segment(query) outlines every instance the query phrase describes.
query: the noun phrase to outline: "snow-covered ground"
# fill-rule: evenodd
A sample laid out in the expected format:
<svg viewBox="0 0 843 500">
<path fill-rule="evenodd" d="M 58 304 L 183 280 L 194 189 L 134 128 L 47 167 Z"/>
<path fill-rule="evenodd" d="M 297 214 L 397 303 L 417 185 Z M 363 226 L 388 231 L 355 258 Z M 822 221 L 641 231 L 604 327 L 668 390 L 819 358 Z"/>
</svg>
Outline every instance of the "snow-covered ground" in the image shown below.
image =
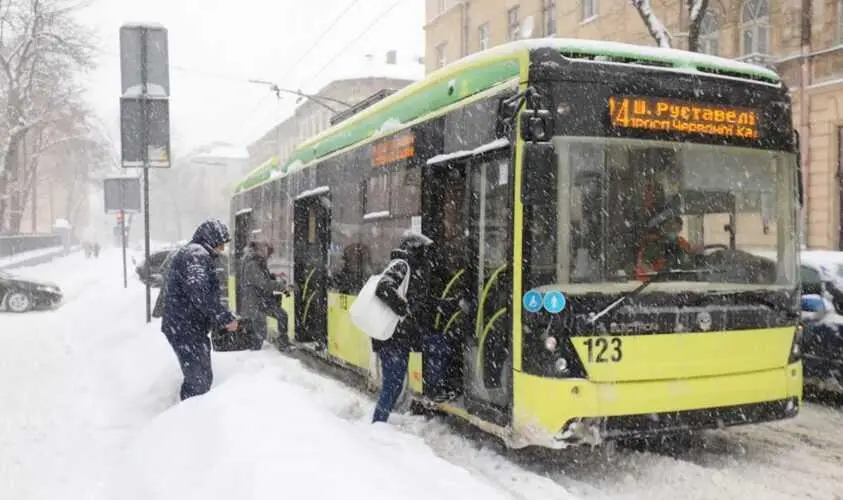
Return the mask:
<svg viewBox="0 0 843 500">
<path fill-rule="evenodd" d="M 677 455 L 621 450 L 611 456 L 582 449 L 546 456 L 533 452 L 503 452 L 490 437 L 466 437 L 440 420 L 398 415 L 389 425 L 368 424 L 374 401 L 339 382 L 319 375 L 298 361 L 271 351 L 214 354 L 216 384 L 210 394 L 177 404 L 180 372 L 156 323 L 144 325 L 143 287 L 135 281 L 123 290 L 119 249 L 106 249 L 97 261 L 77 254 L 18 273 L 59 283 L 65 290 L 68 300 L 56 311 L 0 316 L 0 493 L 0 499 L 186 500 L 307 498 L 542 499 L 808 498 L 843 499 L 843 413 L 838 409 L 808 404 L 799 418 L 787 422 L 705 434 L 692 451 Z"/>
</svg>

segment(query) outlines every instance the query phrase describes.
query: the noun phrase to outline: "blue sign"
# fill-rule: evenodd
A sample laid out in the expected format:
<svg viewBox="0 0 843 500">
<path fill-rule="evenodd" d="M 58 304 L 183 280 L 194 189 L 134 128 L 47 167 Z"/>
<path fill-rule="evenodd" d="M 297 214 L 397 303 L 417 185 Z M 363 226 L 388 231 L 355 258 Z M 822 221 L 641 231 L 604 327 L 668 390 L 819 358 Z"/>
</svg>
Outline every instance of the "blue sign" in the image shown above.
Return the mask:
<svg viewBox="0 0 843 500">
<path fill-rule="evenodd" d="M 523 297 L 523 306 L 528 312 L 535 313 L 541 310 L 542 306 L 542 293 L 535 291 L 530 291 L 525 293 Z"/>
<path fill-rule="evenodd" d="M 557 314 L 565 308 L 566 304 L 566 300 L 564 296 L 561 292 L 557 291 L 552 291 L 545 294 L 543 304 L 546 311 L 552 314 Z"/>
</svg>

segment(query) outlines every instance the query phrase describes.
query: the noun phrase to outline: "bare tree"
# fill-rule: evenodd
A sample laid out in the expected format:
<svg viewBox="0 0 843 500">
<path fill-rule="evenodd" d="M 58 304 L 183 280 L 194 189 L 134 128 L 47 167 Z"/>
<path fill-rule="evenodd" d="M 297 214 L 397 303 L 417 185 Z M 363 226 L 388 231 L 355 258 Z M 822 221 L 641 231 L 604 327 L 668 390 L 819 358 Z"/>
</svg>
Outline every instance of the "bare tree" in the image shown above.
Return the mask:
<svg viewBox="0 0 843 500">
<path fill-rule="evenodd" d="M 57 192 L 58 209 L 55 215 L 65 218 L 75 229 L 79 224 L 78 216 L 88 199 L 86 193 L 91 186 L 99 187 L 102 178 L 107 170 L 113 166 L 109 144 L 91 134 L 87 135 L 68 136 L 61 142 L 54 143 L 40 156 L 39 180 L 48 182 L 61 187 Z M 79 127 L 84 130 L 87 124 L 83 122 Z"/>
<path fill-rule="evenodd" d="M 652 9 L 652 4 L 651 0 L 631 0 L 632 5 L 636 9 L 646 26 L 650 34 L 657 43 L 658 47 L 670 48 L 672 37 L 667 28 L 655 14 Z M 688 13 L 689 24 L 688 43 L 688 50 L 696 52 L 699 51 L 699 41 L 702 22 L 705 16 L 710 0 L 683 0 Z"/>
<path fill-rule="evenodd" d="M 700 39 L 702 23 L 708 10 L 710 0 L 686 0 L 689 14 L 688 51 L 697 52 L 700 50 Z"/>
<path fill-rule="evenodd" d="M 22 217 L 28 202 L 37 203 L 37 199 L 30 199 L 34 188 L 39 184 L 53 182 L 67 187 L 69 179 L 66 171 L 60 169 L 53 173 L 46 169 L 39 169 L 44 156 L 49 157 L 55 151 L 62 152 L 64 146 L 70 144 L 82 144 L 87 148 L 93 147 L 88 142 L 94 143 L 87 121 L 89 111 L 79 103 L 69 102 L 61 109 L 57 110 L 53 120 L 39 123 L 28 130 L 21 142 L 22 157 L 19 161 L 15 181 L 6 185 L 9 199 L 8 226 L 13 233 L 19 231 Z M 102 145 L 96 144 L 97 149 L 102 149 Z"/>
<path fill-rule="evenodd" d="M 74 84 L 76 73 L 92 66 L 92 34 L 78 23 L 72 15 L 81 5 L 62 0 L 0 0 L 0 104 L 6 112 L 0 114 L 0 231 L 6 226 L 17 232 L 20 218 L 22 188 L 30 182 L 28 168 L 37 164 L 37 159 L 29 162 L 24 152 L 25 140 L 28 135 L 44 140 L 46 131 L 51 140 L 61 140 L 59 132 L 81 107 L 79 100 L 82 91 Z M 13 218 L 7 213 L 11 207 Z"/>
</svg>

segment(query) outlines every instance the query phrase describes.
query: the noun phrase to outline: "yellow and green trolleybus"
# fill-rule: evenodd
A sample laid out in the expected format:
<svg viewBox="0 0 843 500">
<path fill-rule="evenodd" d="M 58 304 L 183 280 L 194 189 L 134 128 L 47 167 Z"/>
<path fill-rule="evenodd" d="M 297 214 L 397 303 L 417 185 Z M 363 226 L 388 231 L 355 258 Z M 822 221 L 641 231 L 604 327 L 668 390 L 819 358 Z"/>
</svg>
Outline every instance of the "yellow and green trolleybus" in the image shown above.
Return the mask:
<svg viewBox="0 0 843 500">
<path fill-rule="evenodd" d="M 503 45 L 462 59 L 349 116 L 298 147 L 284 163 L 273 160 L 255 169 L 238 185 L 232 201 L 235 259 L 240 259 L 246 242 L 257 232 L 277 248 L 271 266 L 288 274 L 297 291 L 282 303 L 290 314 L 289 335 L 303 349 L 379 382 L 369 339 L 349 322 L 348 309 L 369 276 L 382 270 L 404 230 L 420 230 L 435 240 L 442 255 L 434 293 L 443 297 L 463 296 L 471 306 L 449 317 L 437 316 L 429 329 L 449 341 L 448 381 L 456 396 L 443 402 L 425 387 L 426 352 L 412 355 L 408 386 L 415 401 L 468 421 L 518 447 L 533 445 L 555 448 L 610 439 L 771 421 L 796 416 L 802 398 L 797 240 L 801 179 L 788 90 L 775 71 L 697 53 L 582 40 L 544 39 Z M 682 258 L 658 258 L 658 249 L 683 248 Z M 665 222 L 672 224 L 682 245 L 661 244 L 673 238 Z M 760 249 L 776 259 L 755 258 Z"/>
</svg>

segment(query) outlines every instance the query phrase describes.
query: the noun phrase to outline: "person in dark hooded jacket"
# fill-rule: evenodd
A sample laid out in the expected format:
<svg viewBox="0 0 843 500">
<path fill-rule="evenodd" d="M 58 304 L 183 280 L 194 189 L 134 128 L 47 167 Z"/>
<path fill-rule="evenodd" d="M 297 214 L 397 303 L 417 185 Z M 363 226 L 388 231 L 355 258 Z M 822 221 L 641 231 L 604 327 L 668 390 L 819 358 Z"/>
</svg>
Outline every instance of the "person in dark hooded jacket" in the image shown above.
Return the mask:
<svg viewBox="0 0 843 500">
<path fill-rule="evenodd" d="M 395 264 L 385 272 L 377 286 L 375 294 L 402 319 L 391 337 L 383 341 L 372 339 L 372 345 L 380 360 L 383 378 L 379 398 L 374 411 L 373 422 L 386 422 L 403 389 L 404 380 L 406 376 L 410 351 L 420 351 L 436 310 L 453 304 L 452 300 L 443 301 L 431 297 L 430 282 L 434 265 L 433 240 L 422 234 L 409 231 L 404 234 L 400 246 L 392 251 L 390 256 L 392 264 L 397 259 L 405 262 Z M 400 295 L 399 289 L 408 272 L 410 276 L 405 298 Z"/>
<path fill-rule="evenodd" d="M 172 258 L 164 289 L 164 306 L 161 329 L 177 356 L 184 378 L 180 394 L 182 400 L 205 393 L 210 389 L 213 379 L 211 363 L 211 347 L 208 335 L 211 329 L 223 327 L 232 332 L 238 330 L 238 323 L 233 314 L 221 304 L 219 277 L 216 271 L 218 257 L 230 239 L 228 228 L 219 220 L 209 219 L 198 226 L 190 243 L 178 250 Z"/>
</svg>

